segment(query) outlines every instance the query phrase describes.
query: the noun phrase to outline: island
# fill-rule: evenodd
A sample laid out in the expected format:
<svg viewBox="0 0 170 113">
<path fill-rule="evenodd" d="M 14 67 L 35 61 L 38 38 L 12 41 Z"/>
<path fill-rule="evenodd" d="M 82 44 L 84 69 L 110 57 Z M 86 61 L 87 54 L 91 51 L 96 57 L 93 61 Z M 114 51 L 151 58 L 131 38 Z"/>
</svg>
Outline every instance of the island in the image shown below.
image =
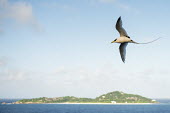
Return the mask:
<svg viewBox="0 0 170 113">
<path fill-rule="evenodd" d="M 12 104 L 35 104 L 52 103 L 69 104 L 79 103 L 80 104 L 90 104 L 88 103 L 95 104 L 99 104 L 97 103 L 106 104 L 133 104 L 137 103 L 135 104 L 152 103 L 159 103 L 155 100 L 149 99 L 150 98 L 143 97 L 139 95 L 132 94 L 128 94 L 120 91 L 112 91 L 114 92 L 110 92 L 106 94 L 104 94 L 100 96 L 93 99 L 94 98 L 80 98 L 72 96 L 57 97 L 51 98 L 44 97 L 28 99 L 23 99 L 18 101 Z"/>
</svg>

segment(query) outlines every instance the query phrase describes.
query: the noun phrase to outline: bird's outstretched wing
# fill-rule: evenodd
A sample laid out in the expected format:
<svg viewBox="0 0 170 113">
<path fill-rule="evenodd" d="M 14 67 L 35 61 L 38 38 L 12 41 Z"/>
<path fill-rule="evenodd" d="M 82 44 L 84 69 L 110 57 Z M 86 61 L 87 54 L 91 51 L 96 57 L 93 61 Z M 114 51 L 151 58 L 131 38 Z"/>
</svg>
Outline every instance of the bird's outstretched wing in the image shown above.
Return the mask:
<svg viewBox="0 0 170 113">
<path fill-rule="evenodd" d="M 122 61 L 125 62 L 126 52 L 126 46 L 128 45 L 127 41 L 126 43 L 121 43 L 121 46 L 120 44 L 119 49 Z"/>
<path fill-rule="evenodd" d="M 117 21 L 116 26 L 117 31 L 119 32 L 120 36 L 128 36 L 127 32 L 125 30 L 122 26 L 122 23 L 121 16 L 120 16 Z"/>
</svg>

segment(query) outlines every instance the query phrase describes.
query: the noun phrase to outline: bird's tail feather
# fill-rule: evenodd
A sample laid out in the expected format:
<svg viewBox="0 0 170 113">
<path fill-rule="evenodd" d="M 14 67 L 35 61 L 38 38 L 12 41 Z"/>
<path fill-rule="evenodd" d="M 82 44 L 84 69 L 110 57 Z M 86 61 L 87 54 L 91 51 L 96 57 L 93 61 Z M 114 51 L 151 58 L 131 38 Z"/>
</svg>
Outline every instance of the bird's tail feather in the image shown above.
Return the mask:
<svg viewBox="0 0 170 113">
<path fill-rule="evenodd" d="M 131 42 L 137 44 L 148 44 L 158 40 L 159 39 L 163 37 L 160 37 L 156 39 L 149 42 L 143 43 L 139 43 L 132 40 Z"/>
</svg>

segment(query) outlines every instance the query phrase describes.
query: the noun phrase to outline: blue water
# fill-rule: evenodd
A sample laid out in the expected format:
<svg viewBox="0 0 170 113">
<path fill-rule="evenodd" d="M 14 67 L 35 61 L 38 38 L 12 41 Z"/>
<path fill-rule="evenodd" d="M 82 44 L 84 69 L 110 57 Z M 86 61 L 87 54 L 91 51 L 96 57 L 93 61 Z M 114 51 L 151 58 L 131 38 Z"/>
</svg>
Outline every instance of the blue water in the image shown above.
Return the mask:
<svg viewBox="0 0 170 113">
<path fill-rule="evenodd" d="M 74 104 L 0 104 L 0 113 L 170 113 L 170 104 L 166 103 L 162 104 L 158 104 L 142 105 L 88 105 L 86 104 L 82 105 Z M 9 99 L 8 101 L 5 102 L 9 102 Z"/>
<path fill-rule="evenodd" d="M 170 113 L 170 104 L 166 104 L 148 105 L 85 105 L 61 104 L 6 104 L 4 105 L 0 105 L 0 113 Z"/>
</svg>

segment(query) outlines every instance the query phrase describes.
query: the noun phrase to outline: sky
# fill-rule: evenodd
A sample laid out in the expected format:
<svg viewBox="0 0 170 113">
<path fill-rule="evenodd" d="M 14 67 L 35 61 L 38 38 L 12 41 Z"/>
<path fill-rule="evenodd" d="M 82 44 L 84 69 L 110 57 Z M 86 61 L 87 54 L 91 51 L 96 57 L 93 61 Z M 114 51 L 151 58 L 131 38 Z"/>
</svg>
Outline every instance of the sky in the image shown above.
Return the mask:
<svg viewBox="0 0 170 113">
<path fill-rule="evenodd" d="M 53 97 L 70 96 L 94 98 L 103 94 L 114 91 L 121 91 L 132 94 L 137 94 L 151 98 L 170 98 L 170 92 L 169 88 L 170 84 L 170 75 L 169 64 L 170 52 L 168 52 L 170 37 L 170 20 L 169 22 L 170 14 L 170 1 L 168 0 L 163 1 L 161 0 L 110 0 L 0 0 L 0 98 L 24 98 L 47 97 Z M 140 45 L 136 44 L 128 44 L 126 55 L 126 63 L 122 63 L 119 52 L 119 44 L 111 44 L 111 41 L 119 37 L 119 33 L 116 31 L 115 26 L 117 20 L 120 15 L 122 17 L 123 25 L 131 39 L 137 42 L 146 42 L 161 37 L 163 37 L 154 43 Z"/>
</svg>

